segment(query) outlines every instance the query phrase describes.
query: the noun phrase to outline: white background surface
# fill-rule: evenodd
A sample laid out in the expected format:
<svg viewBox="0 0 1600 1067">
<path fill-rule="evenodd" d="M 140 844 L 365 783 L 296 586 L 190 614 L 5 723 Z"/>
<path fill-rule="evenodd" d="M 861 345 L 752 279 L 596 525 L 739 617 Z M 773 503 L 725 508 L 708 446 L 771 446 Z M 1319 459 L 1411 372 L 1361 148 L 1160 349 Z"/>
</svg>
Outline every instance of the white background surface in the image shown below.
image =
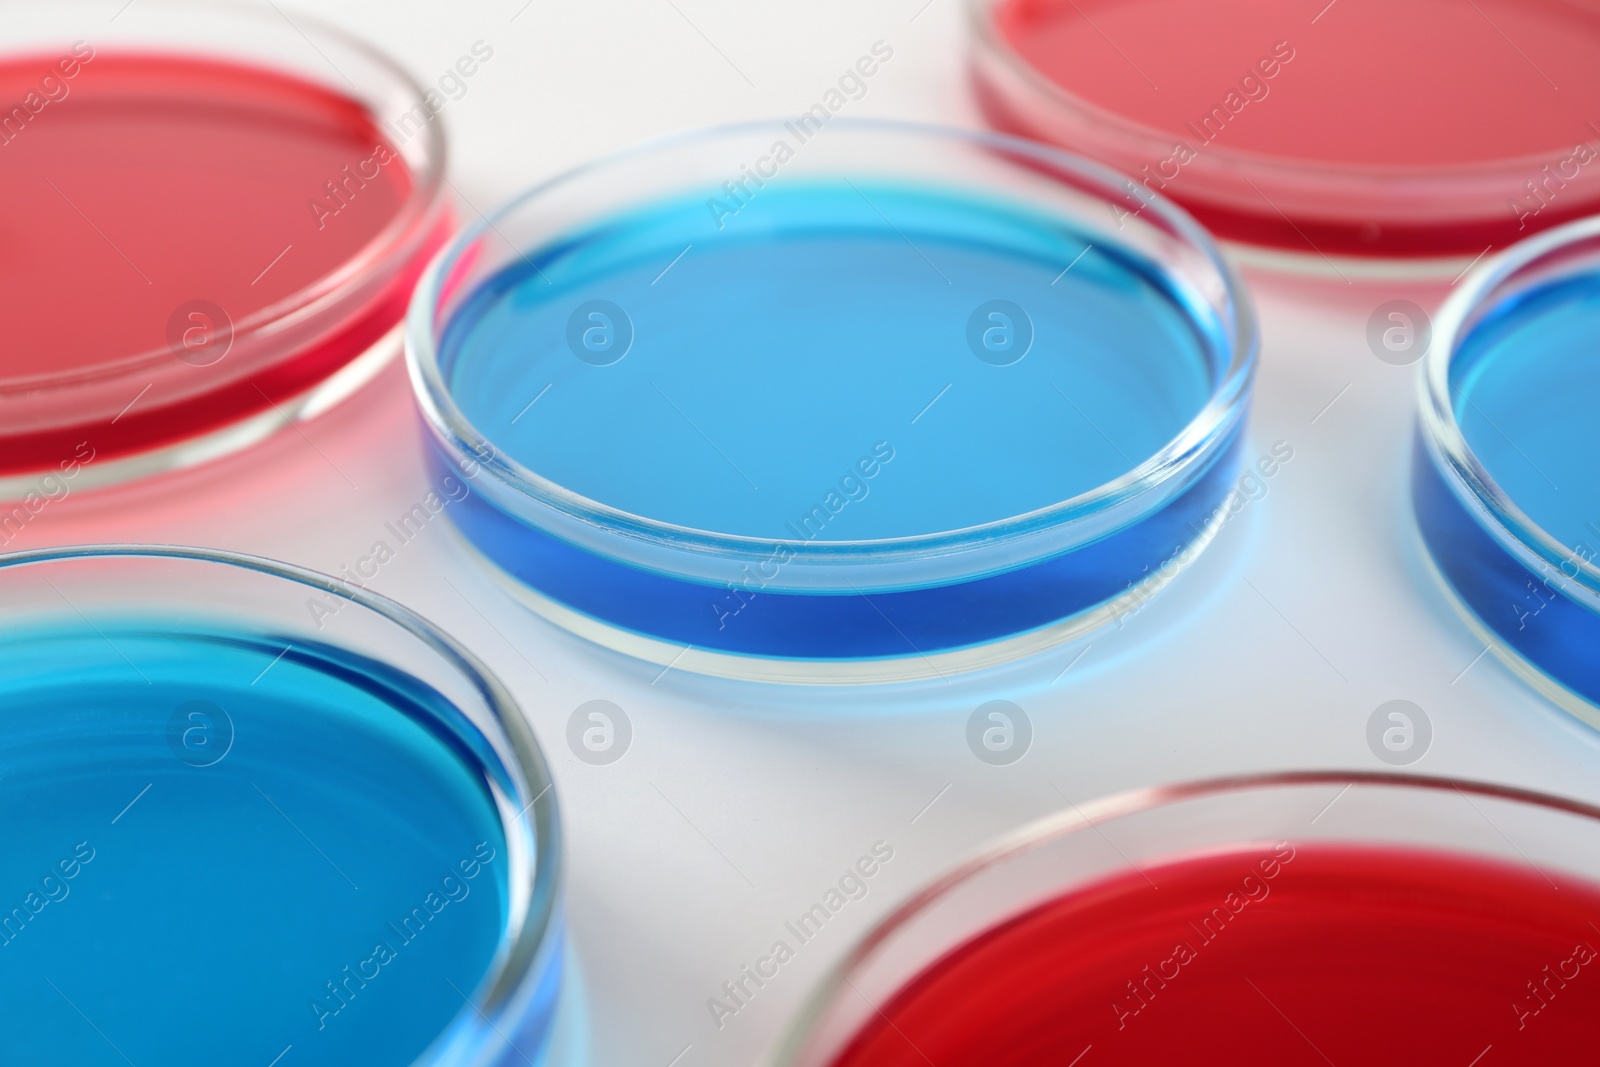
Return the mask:
<svg viewBox="0 0 1600 1067">
<path fill-rule="evenodd" d="M 1406 498 L 1417 368 L 1384 365 L 1365 345 L 1366 318 L 1380 302 L 1403 295 L 1433 309 L 1444 290 L 1254 278 L 1265 341 L 1248 455 L 1288 441 L 1295 457 L 1179 582 L 1126 624 L 1003 674 L 872 691 L 772 689 L 704 680 L 631 663 L 555 631 L 512 602 L 468 560 L 445 523 L 433 524 L 372 582 L 467 641 L 513 686 L 553 762 L 568 832 L 570 920 L 587 978 L 597 1064 L 746 1065 L 769 1047 L 816 977 L 900 897 L 989 838 L 1065 804 L 1137 786 L 1246 770 L 1321 767 L 1384 769 L 1365 744 L 1367 716 L 1383 701 L 1404 697 L 1427 710 L 1436 737 L 1415 771 L 1491 779 L 1600 800 L 1600 738 L 1527 690 L 1471 637 L 1425 573 Z M 464 217 L 597 153 L 682 127 L 804 111 L 880 38 L 896 52 L 848 113 L 979 124 L 964 78 L 965 24 L 959 0 L 861 0 L 546 0 L 433 4 L 329 0 L 314 11 L 385 48 L 427 84 L 482 39 L 495 54 L 445 112 Z M 397 363 L 376 383 L 324 418 L 217 465 L 52 504 L 11 548 L 100 540 L 160 541 L 231 547 L 332 571 L 366 554 L 384 526 L 427 492 L 407 384 Z M 896 850 L 864 900 L 850 904 L 719 1031 L 705 1004 L 878 839 Z M 1000 696 L 1021 704 L 1034 723 L 1033 749 L 1012 767 L 986 766 L 966 748 L 965 721 L 976 705 Z M 613 766 L 586 766 L 565 745 L 566 718 L 588 699 L 610 699 L 626 710 L 636 731 L 630 752 Z"/>
</svg>

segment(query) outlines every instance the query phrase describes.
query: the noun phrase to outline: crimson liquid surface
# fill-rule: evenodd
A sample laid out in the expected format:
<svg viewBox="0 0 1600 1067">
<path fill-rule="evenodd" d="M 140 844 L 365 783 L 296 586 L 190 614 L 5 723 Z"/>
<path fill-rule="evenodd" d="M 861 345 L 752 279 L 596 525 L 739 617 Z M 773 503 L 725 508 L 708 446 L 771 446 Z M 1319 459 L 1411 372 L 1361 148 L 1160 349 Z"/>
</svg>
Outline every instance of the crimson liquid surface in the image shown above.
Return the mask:
<svg viewBox="0 0 1600 1067">
<path fill-rule="evenodd" d="M 1181 136 L 1231 90 L 1249 98 L 1239 83 L 1247 74 L 1265 85 L 1265 98 L 1250 101 L 1221 134 L 1233 149 L 1318 161 L 1379 164 L 1458 164 L 1517 157 L 1596 138 L 1594 101 L 1600 97 L 1600 65 L 1593 62 L 1600 13 L 1557 0 L 1336 0 L 1235 0 L 1221 5 L 1182 0 L 1005 0 L 996 18 L 1004 37 L 1034 68 L 1074 94 L 1127 118 Z M 1268 80 L 1255 66 L 1260 59 L 1276 59 L 1277 73 Z"/>
<path fill-rule="evenodd" d="M 1519 159 L 1515 179 L 1493 185 L 1475 217 L 1428 222 L 1435 231 L 1408 231 L 1406 218 L 1384 218 L 1383 249 L 1396 254 L 1476 252 L 1592 210 L 1600 189 L 1600 62 L 1600 8 L 1562 0 L 1251 0 L 1204 4 L 1188 0 L 999 0 L 992 17 L 1001 39 L 1038 75 L 1106 114 L 1108 121 L 1135 124 L 1202 154 L 1225 150 L 1294 165 L 1461 168 Z M 1287 221 L 1271 206 L 1270 180 L 1256 174 L 1263 200 L 1241 181 L 1237 190 L 1250 204 L 1260 200 L 1258 219 L 1237 218 L 1214 202 L 1191 202 L 1180 175 L 1163 189 L 1225 235 L 1306 249 L 1307 237 L 1325 252 L 1361 252 L 1362 237 L 1290 207 Z M 1006 114 L 991 115 L 1002 125 L 1038 135 L 1027 117 Z M 1518 211 L 1506 201 L 1519 195 L 1526 202 Z"/>
<path fill-rule="evenodd" d="M 1133 872 L 1060 897 L 981 935 L 936 963 L 888 1001 L 836 1060 L 833 1067 L 1001 1067 L 1130 1064 L 1440 1064 L 1454 1067 L 1597 1062 L 1600 1044 L 1600 889 L 1556 871 L 1492 863 L 1440 853 L 1284 845 L 1212 855 Z"/>
<path fill-rule="evenodd" d="M 0 348 L 0 387 L 16 405 L 56 403 L 25 383 L 96 374 L 136 356 L 157 352 L 170 361 L 170 323 L 179 306 L 201 299 L 221 307 L 235 326 L 345 268 L 399 215 L 414 179 L 365 105 L 334 91 L 264 69 L 178 57 L 100 52 L 82 43 L 71 53 L 6 58 L 0 65 L 0 304 L 6 337 Z M 366 349 L 400 319 L 411 276 L 352 312 L 348 326 L 221 392 L 231 366 L 200 367 L 178 384 L 164 382 L 112 423 L 118 404 L 105 413 L 84 411 L 82 425 L 56 425 L 15 437 L 17 419 L 0 424 L 0 471 L 53 465 L 87 437 L 102 457 L 182 437 L 246 416 L 307 387 Z M 72 423 L 71 404 L 62 403 L 62 422 Z"/>
</svg>

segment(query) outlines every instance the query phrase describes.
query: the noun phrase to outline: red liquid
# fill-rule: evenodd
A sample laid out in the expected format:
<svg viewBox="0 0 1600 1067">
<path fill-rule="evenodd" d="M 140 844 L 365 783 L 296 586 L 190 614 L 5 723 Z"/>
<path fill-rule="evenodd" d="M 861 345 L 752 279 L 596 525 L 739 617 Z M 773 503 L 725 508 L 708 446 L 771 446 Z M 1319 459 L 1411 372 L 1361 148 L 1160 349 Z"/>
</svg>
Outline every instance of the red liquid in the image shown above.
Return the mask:
<svg viewBox="0 0 1600 1067">
<path fill-rule="evenodd" d="M 1084 102 L 1205 151 L 1247 152 L 1281 160 L 1336 164 L 1456 167 L 1530 157 L 1528 172 L 1487 195 L 1496 217 L 1471 221 L 1472 233 L 1407 232 L 1404 218 L 1382 218 L 1389 252 L 1480 251 L 1490 239 L 1500 243 L 1592 210 L 1600 187 L 1600 163 L 1572 163 L 1578 177 L 1547 185 L 1548 205 L 1524 230 L 1505 201 L 1522 190 L 1523 179 L 1540 180 L 1540 164 L 1558 165 L 1581 141 L 1600 151 L 1600 9 L 1558 0 L 1264 0 L 1198 3 L 1189 0 L 1002 0 L 994 16 L 1002 38 L 1036 71 Z M 1166 191 L 1227 235 L 1305 249 L 1306 241 L 1262 199 L 1259 219 L 1188 201 L 1180 177 Z M 1296 226 L 1326 251 L 1362 251 L 1373 235 L 1290 210 Z M 997 122 L 1027 133 L 1028 119 L 986 99 Z M 1198 128 L 1231 92 L 1236 95 L 1219 128 Z"/>
<path fill-rule="evenodd" d="M 169 341 L 169 320 L 186 301 L 207 300 L 223 308 L 237 329 L 253 316 L 344 269 L 395 222 L 412 189 L 412 176 L 365 106 L 335 92 L 265 70 L 184 58 L 100 53 L 78 63 L 69 78 L 53 54 L 0 62 L 0 305 L 6 341 L 0 347 L 0 404 L 28 417 L 0 420 L 0 473 L 54 466 L 87 439 L 100 459 L 167 443 L 249 416 L 310 387 L 370 347 L 398 321 L 430 244 L 393 279 L 307 343 L 261 361 L 241 380 L 242 347 L 210 366 L 177 365 Z M 157 371 L 93 410 L 75 410 L 70 397 L 25 389 L 21 381 L 103 369 L 151 352 L 161 356 Z M 126 414 L 111 421 L 146 381 L 156 383 Z M 329 181 L 342 185 L 342 202 L 328 195 Z M 60 409 L 59 418 L 38 415 L 44 403 Z M 346 182 L 347 166 L 363 180 Z"/>
<path fill-rule="evenodd" d="M 902 990 L 835 1061 L 835 1067 L 1002 1067 L 1128 1064 L 1423 1065 L 1595 1063 L 1600 1057 L 1600 928 L 1600 889 L 1550 871 L 1559 891 L 1536 870 L 1426 853 L 1282 846 L 1206 857 L 1130 873 L 1058 899 L 982 935 L 948 955 Z"/>
</svg>

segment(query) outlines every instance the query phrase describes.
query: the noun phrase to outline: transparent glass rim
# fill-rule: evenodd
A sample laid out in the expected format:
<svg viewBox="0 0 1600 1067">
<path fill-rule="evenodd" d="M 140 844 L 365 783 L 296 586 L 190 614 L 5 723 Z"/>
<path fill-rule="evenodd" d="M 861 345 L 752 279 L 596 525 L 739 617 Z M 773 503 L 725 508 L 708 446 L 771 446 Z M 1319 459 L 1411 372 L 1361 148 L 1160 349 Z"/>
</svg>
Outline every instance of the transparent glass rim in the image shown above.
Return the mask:
<svg viewBox="0 0 1600 1067">
<path fill-rule="evenodd" d="M 802 559 L 828 560 L 916 558 L 982 543 L 1005 542 L 1093 517 L 1118 505 L 1150 495 L 1211 459 L 1241 417 L 1256 366 L 1259 343 L 1254 311 L 1245 287 L 1210 235 L 1183 208 L 1158 194 L 1138 201 L 1180 240 L 1198 253 L 1220 279 L 1228 315 L 1223 323 L 1227 363 L 1203 409 L 1160 451 L 1112 481 L 1044 508 L 963 529 L 872 540 L 808 541 L 792 538 L 761 538 L 683 526 L 631 513 L 576 493 L 503 455 L 461 412 L 444 381 L 436 337 L 444 324 L 437 316 L 446 283 L 472 248 L 506 216 L 532 205 L 553 191 L 602 171 L 667 150 L 781 129 L 781 120 L 762 120 L 692 130 L 651 139 L 601 157 L 547 179 L 499 206 L 460 233 L 434 257 L 414 292 L 406 324 L 406 359 L 419 409 L 430 429 L 463 461 L 480 464 L 515 495 L 606 531 L 666 548 L 754 559 L 784 545 Z M 1007 135 L 915 122 L 837 117 L 829 123 L 830 130 L 905 136 L 990 150 L 1043 163 L 1074 175 L 1094 194 L 1124 200 L 1127 178 L 1106 166 L 1041 143 Z"/>
<path fill-rule="evenodd" d="M 529 981 L 537 982 L 543 957 L 557 951 L 564 861 L 558 806 L 553 781 L 544 754 L 509 690 L 470 650 L 423 617 L 392 599 L 306 568 L 253 555 L 216 549 L 154 544 L 99 544 L 52 548 L 0 554 L 0 576 L 19 567 L 97 559 L 167 559 L 233 567 L 336 596 L 355 603 L 416 638 L 438 655 L 482 697 L 512 763 L 507 768 L 519 793 L 510 799 L 522 808 L 514 820 L 500 819 L 509 836 L 525 822 L 533 838 L 533 883 L 529 888 L 529 906 L 520 923 L 507 925 L 494 964 L 479 985 L 480 997 L 465 1004 L 415 1062 L 412 1067 L 442 1067 L 459 1062 L 451 1056 L 452 1036 L 491 1027 L 492 1013 L 513 1002 Z"/>
<path fill-rule="evenodd" d="M 1398 198 L 1429 201 L 1458 200 L 1469 206 L 1487 194 L 1498 197 L 1505 181 L 1515 182 L 1549 162 L 1548 151 L 1469 164 L 1442 166 L 1395 164 L 1363 164 L 1305 161 L 1211 144 L 1194 164 L 1213 174 L 1251 174 L 1277 188 L 1293 188 L 1311 197 L 1317 194 L 1358 195 L 1364 206 L 1391 204 Z M 1048 79 L 1023 58 L 1000 34 L 990 12 L 1006 0 L 966 0 L 969 26 L 981 54 L 1002 64 L 1010 73 L 1021 78 L 1035 94 L 1063 112 L 1079 118 L 1128 147 L 1160 157 L 1170 151 L 1172 134 L 1081 98 Z M 1497 197 L 1491 206 L 1474 213 L 1489 217 L 1504 209 Z"/>
<path fill-rule="evenodd" d="M 884 943 L 936 903 L 984 871 L 1045 843 L 1092 830 L 1102 823 L 1171 806 L 1181 802 L 1230 794 L 1239 795 L 1282 787 L 1362 785 L 1460 794 L 1512 802 L 1600 822 L 1600 806 L 1524 788 L 1471 780 L 1396 772 L 1334 771 L 1281 772 L 1228 776 L 1130 790 L 1079 804 L 1038 819 L 1003 836 L 916 891 L 856 939 L 844 956 L 819 981 L 783 1034 L 774 1052 L 761 1062 L 764 1067 L 792 1067 L 823 1014 L 850 986 L 850 975 Z"/>
<path fill-rule="evenodd" d="M 1456 493 L 1470 504 L 1474 517 L 1506 552 L 1542 572 L 1555 571 L 1551 579 L 1600 608 L 1600 560 L 1584 560 L 1527 515 L 1492 477 L 1469 446 L 1455 414 L 1450 392 L 1450 371 L 1459 348 L 1483 314 L 1503 299 L 1502 285 L 1547 256 L 1600 238 L 1600 216 L 1591 216 L 1530 237 L 1477 266 L 1446 301 L 1435 318 L 1433 343 L 1424 358 L 1419 390 L 1420 433 L 1433 461 Z"/>
<path fill-rule="evenodd" d="M 442 217 L 446 207 L 444 193 L 448 151 L 442 122 L 426 122 L 402 153 L 413 184 L 397 215 L 359 252 L 332 273 L 319 278 L 290 295 L 233 323 L 234 342 L 253 336 L 269 336 L 292 321 L 323 315 L 354 299 L 378 277 L 407 263 L 430 238 L 430 219 Z M 312 15 L 296 12 L 291 23 L 312 45 L 333 44 L 362 56 L 381 75 L 382 85 L 356 86 L 349 96 L 359 101 L 362 88 L 401 93 L 410 105 L 425 107 L 425 89 L 390 56 L 361 38 Z M 246 0 L 136 0 L 140 7 L 185 14 L 197 24 L 215 25 L 218 39 L 235 40 L 246 36 L 250 20 L 278 22 L 289 18 L 274 5 Z M 0 398 L 72 387 L 122 377 L 171 359 L 171 351 L 157 347 L 73 372 L 0 379 Z M 63 26 L 89 8 L 88 3 L 62 4 L 56 9 Z M 0 22 L 9 6 L 37 11 L 39 6 L 26 0 L 0 0 Z M 0 44 L 0 59 L 29 54 L 30 47 Z M 173 42 L 172 52 L 216 58 L 181 42 Z M 127 49 L 121 54 L 152 54 L 158 50 L 145 46 Z M 117 8 L 113 0 L 102 0 L 99 6 Z"/>
</svg>

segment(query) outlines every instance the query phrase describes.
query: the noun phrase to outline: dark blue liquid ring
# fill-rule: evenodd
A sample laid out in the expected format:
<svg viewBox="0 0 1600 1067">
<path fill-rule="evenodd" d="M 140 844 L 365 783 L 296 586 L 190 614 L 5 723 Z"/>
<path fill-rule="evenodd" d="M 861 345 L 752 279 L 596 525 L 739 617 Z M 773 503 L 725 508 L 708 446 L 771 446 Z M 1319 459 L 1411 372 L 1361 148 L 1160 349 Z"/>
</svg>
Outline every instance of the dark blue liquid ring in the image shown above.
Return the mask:
<svg viewBox="0 0 1600 1067">
<path fill-rule="evenodd" d="M 1022 568 L 969 581 L 897 591 L 824 595 L 758 592 L 730 619 L 726 614 L 739 603 L 728 587 L 674 578 L 591 553 L 520 521 L 475 492 L 450 509 L 454 522 L 484 555 L 512 576 L 563 605 L 611 625 L 653 638 L 734 654 L 813 659 L 850 659 L 948 651 L 1013 636 L 1061 621 L 1125 593 L 1177 557 L 1219 519 L 1237 469 L 1242 434 L 1238 429 L 1201 478 L 1156 512 L 1092 544 Z M 432 456 L 436 478 L 455 475 L 454 463 L 435 448 Z"/>
<path fill-rule="evenodd" d="M 773 184 L 731 218 L 709 216 L 704 196 L 652 204 L 564 237 L 505 266 L 459 296 L 439 339 L 439 372 L 461 414 L 495 451 L 580 497 L 653 521 L 807 551 L 807 541 L 880 542 L 984 526 L 1047 508 L 1113 481 L 1160 451 L 1200 415 L 1232 357 L 1215 312 L 1150 260 L 1023 204 L 932 187 L 800 180 Z M 861 549 L 861 587 L 811 592 L 740 589 L 645 568 L 566 542 L 527 517 L 537 513 L 475 492 L 449 510 L 465 537 L 504 571 L 556 603 L 622 631 L 732 655 L 809 660 L 856 660 L 944 652 L 997 641 L 1059 623 L 1128 593 L 1207 534 L 1235 471 L 1242 411 L 1233 411 L 1166 501 L 1095 542 L 1041 561 L 924 586 L 885 589 L 872 578 L 872 549 Z M 436 476 L 458 476 L 464 455 L 435 454 Z M 1004 324 L 1002 350 L 987 349 L 995 324 Z M 604 351 L 584 350 L 590 332 Z"/>
<path fill-rule="evenodd" d="M 1441 573 L 1475 616 L 1494 634 L 1521 657 L 1588 702 L 1600 705 L 1600 615 L 1575 601 L 1501 547 L 1445 481 L 1425 445 L 1419 441 L 1413 466 L 1414 506 L 1422 536 Z"/>
</svg>

